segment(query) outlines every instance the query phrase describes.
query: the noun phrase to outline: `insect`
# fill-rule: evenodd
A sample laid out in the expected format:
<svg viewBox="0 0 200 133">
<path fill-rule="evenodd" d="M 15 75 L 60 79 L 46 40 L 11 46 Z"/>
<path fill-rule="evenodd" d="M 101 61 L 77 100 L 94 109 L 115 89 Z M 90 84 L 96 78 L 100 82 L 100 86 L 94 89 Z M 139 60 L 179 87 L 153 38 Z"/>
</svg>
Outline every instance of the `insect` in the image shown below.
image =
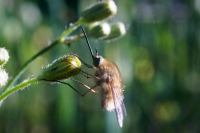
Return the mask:
<svg viewBox="0 0 200 133">
<path fill-rule="evenodd" d="M 121 127 L 123 126 L 123 115 L 127 115 L 126 113 L 126 109 L 123 100 L 123 86 L 120 72 L 116 64 L 107 60 L 101 56 L 98 55 L 98 51 L 96 48 L 96 56 L 94 56 L 93 52 L 86 34 L 83 27 L 81 26 L 83 32 L 90 51 L 93 61 L 94 68 L 96 72 L 95 72 L 94 76 L 95 82 L 96 83 L 91 89 L 98 87 L 100 88 L 101 98 L 101 107 L 106 110 L 109 111 L 115 110 L 115 111 L 120 128 Z"/>
<path fill-rule="evenodd" d="M 101 96 L 101 107 L 109 111 L 115 110 L 118 122 L 121 128 L 123 125 L 123 115 L 127 115 L 125 106 L 123 102 L 123 86 L 120 72 L 116 64 L 105 59 L 101 56 L 98 55 L 98 51 L 96 48 L 96 56 L 94 56 L 93 52 L 86 34 L 82 26 L 81 27 L 83 32 L 90 51 L 93 61 L 93 65 L 95 66 L 91 66 L 83 62 L 77 55 L 71 54 L 62 57 L 53 62 L 52 64 L 47 67 L 43 74 L 39 77 L 40 79 L 45 81 L 56 82 L 68 85 L 69 86 L 79 94 L 84 97 L 88 92 L 93 91 L 91 92 L 96 93 L 96 91 L 92 89 L 98 87 L 100 88 Z M 92 88 L 79 81 L 72 78 L 70 78 L 80 73 L 88 78 L 92 78 L 91 77 L 95 79 L 95 84 Z M 83 95 L 72 86 L 68 83 L 61 81 L 64 79 L 66 79 L 69 78 L 74 81 L 79 83 L 88 89 Z M 85 65 L 90 68 L 94 68 L 95 70 L 95 74 L 91 75 L 81 70 L 81 62 Z"/>
</svg>

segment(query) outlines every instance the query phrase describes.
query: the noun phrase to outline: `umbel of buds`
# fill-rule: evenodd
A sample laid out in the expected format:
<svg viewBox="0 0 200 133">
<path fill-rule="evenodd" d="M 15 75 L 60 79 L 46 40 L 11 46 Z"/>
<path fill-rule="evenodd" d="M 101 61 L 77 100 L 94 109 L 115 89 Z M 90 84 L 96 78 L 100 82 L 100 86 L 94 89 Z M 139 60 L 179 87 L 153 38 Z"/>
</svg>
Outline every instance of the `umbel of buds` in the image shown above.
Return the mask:
<svg viewBox="0 0 200 133">
<path fill-rule="evenodd" d="M 9 59 L 9 55 L 7 50 L 4 48 L 0 48 L 0 66 L 1 66 L 7 63 L 8 59 Z"/>
<path fill-rule="evenodd" d="M 0 48 L 0 87 L 5 86 L 7 82 L 8 78 L 8 76 L 7 72 L 3 69 L 3 65 L 6 64 L 9 59 L 9 55 L 7 50 L 4 48 Z"/>
<path fill-rule="evenodd" d="M 5 86 L 7 82 L 8 78 L 8 75 L 5 70 L 0 68 L 0 87 Z"/>
<path fill-rule="evenodd" d="M 126 31 L 124 24 L 120 22 L 115 22 L 117 23 L 113 23 L 110 25 L 111 29 L 110 34 L 104 38 L 102 39 L 105 40 L 109 40 L 116 39 L 124 35 L 125 35 Z"/>
<path fill-rule="evenodd" d="M 97 39 L 100 39 L 108 35 L 109 35 L 110 31 L 110 27 L 108 23 L 105 22 L 101 23 L 98 22 L 94 23 L 90 25 L 89 24 L 88 31 L 88 36 L 90 36 Z"/>
<path fill-rule="evenodd" d="M 69 55 L 65 55 L 57 59 L 50 64 L 43 68 L 44 70 L 42 74 L 38 77 L 39 80 L 54 81 L 62 80 L 67 79 L 76 75 L 81 71 L 81 62 L 77 56 L 73 54 L 67 54 Z"/>
<path fill-rule="evenodd" d="M 96 4 L 90 7 L 82 13 L 81 18 L 80 18 L 82 22 L 87 23 L 92 23 L 94 22 L 103 20 L 112 16 L 116 14 L 117 10 L 117 6 L 115 4 L 113 0 L 106 0 L 108 1 L 103 1 Z"/>
</svg>

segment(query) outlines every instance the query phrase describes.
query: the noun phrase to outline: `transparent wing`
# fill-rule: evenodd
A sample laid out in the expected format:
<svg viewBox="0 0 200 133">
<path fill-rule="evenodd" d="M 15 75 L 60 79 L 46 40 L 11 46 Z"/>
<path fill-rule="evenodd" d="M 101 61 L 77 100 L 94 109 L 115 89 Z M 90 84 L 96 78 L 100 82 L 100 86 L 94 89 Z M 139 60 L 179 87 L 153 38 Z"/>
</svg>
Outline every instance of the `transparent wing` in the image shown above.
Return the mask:
<svg viewBox="0 0 200 133">
<path fill-rule="evenodd" d="M 116 85 L 113 84 L 115 83 L 111 83 L 111 87 L 113 98 L 114 103 L 115 107 L 115 111 L 117 118 L 118 122 L 121 128 L 123 125 L 123 115 L 127 115 L 126 113 L 126 109 L 124 104 L 123 101 L 123 97 L 120 96 L 120 94 L 118 94 L 118 92 L 115 87 Z"/>
</svg>

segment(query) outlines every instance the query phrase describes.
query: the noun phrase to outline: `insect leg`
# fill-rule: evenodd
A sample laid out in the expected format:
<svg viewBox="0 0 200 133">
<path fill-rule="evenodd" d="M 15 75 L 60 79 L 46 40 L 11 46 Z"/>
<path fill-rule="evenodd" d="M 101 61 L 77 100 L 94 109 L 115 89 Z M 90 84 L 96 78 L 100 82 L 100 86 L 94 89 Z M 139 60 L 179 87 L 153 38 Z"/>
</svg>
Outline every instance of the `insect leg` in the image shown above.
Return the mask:
<svg viewBox="0 0 200 133">
<path fill-rule="evenodd" d="M 95 94 L 99 93 L 98 92 L 97 90 L 92 90 L 96 87 L 98 86 L 96 85 L 94 85 L 94 86 L 87 90 L 83 95 L 84 96 L 89 92 L 91 91 Z M 93 91 L 94 91 L 95 92 L 93 92 Z"/>
<path fill-rule="evenodd" d="M 84 62 L 83 60 L 78 57 L 76 58 L 79 58 L 79 59 L 83 64 L 89 68 L 93 68 L 94 67 Z"/>
<path fill-rule="evenodd" d="M 81 70 L 80 73 L 81 71 L 80 75 L 81 74 L 87 78 L 92 78 L 94 76 L 86 72 Z"/>
<path fill-rule="evenodd" d="M 97 77 L 88 73 L 81 70 L 81 74 L 86 77 L 89 78 L 93 78 L 97 80 L 99 80 L 101 79 Z"/>
<path fill-rule="evenodd" d="M 45 81 L 55 82 L 67 85 L 70 87 L 80 95 L 83 96 L 87 95 L 85 94 L 86 93 L 82 94 L 71 85 L 68 83 L 60 81 L 55 81 L 42 79 Z"/>
<path fill-rule="evenodd" d="M 91 91 L 96 94 L 99 93 L 97 91 L 93 90 L 94 88 L 98 86 L 99 85 L 95 85 L 92 87 L 90 87 L 83 83 L 77 80 L 71 78 L 71 80 L 72 80 L 80 84 L 84 87 L 88 89 L 83 95 L 84 96 L 85 95 L 90 91 Z"/>
</svg>

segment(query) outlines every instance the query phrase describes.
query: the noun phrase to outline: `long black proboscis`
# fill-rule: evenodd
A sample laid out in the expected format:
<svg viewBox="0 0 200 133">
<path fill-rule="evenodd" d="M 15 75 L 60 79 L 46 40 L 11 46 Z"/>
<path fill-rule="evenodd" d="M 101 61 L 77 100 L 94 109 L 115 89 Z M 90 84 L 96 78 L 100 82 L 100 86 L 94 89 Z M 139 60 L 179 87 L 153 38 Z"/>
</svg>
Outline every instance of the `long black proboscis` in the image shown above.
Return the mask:
<svg viewBox="0 0 200 133">
<path fill-rule="evenodd" d="M 94 59 L 94 55 L 90 44 L 85 31 L 83 27 L 81 26 L 80 26 L 83 32 L 87 43 L 90 51 L 93 59 Z"/>
</svg>

